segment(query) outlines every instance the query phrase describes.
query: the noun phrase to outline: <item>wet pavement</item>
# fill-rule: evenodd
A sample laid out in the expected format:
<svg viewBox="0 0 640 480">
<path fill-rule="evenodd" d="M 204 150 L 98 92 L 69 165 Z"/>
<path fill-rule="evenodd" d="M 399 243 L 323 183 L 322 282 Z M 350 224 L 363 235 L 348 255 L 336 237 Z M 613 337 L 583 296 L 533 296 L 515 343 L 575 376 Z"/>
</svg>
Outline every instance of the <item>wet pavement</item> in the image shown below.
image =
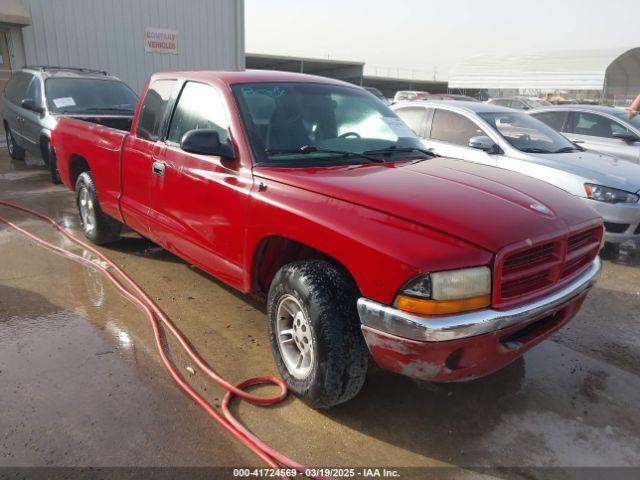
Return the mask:
<svg viewBox="0 0 640 480">
<path fill-rule="evenodd" d="M 462 466 L 453 476 L 475 478 L 484 467 L 501 467 L 490 475 L 502 478 L 544 478 L 544 470 L 527 471 L 526 475 L 502 467 L 640 467 L 640 254 L 631 253 L 623 262 L 605 258 L 603 276 L 577 317 L 567 327 L 504 370 L 490 377 L 466 383 L 441 385 L 418 382 L 373 368 L 363 391 L 355 400 L 326 412 L 313 411 L 294 397 L 270 409 L 238 402 L 233 409 L 253 431 L 282 452 L 306 464 L 324 466 Z M 221 429 L 172 383 L 156 354 L 152 331 L 146 317 L 96 272 L 40 248 L 0 224 L 0 466 L 221 466 L 260 465 L 257 459 Z M 101 250 L 125 269 L 150 293 L 212 366 L 233 381 L 276 372 L 268 344 L 264 307 L 131 233 L 122 241 Z M 72 193 L 49 182 L 47 174 L 36 159 L 12 163 L 4 150 L 0 155 L 0 198 L 26 205 L 50 216 L 80 236 Z M 71 246 L 48 226 L 0 206 L 0 214 L 57 244 Z M 209 400 L 218 405 L 224 391 L 206 382 L 200 373 L 190 376 L 186 357 L 172 347 L 173 360 Z"/>
</svg>

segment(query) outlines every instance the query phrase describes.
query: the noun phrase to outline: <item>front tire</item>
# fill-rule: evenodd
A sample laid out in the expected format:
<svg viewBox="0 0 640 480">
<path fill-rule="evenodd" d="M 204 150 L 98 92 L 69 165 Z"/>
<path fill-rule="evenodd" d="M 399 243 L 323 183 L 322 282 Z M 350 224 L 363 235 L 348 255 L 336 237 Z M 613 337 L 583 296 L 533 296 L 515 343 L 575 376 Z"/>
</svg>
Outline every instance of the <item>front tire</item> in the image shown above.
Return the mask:
<svg viewBox="0 0 640 480">
<path fill-rule="evenodd" d="M 85 236 L 95 244 L 101 245 L 113 242 L 119 240 L 122 227 L 121 223 L 103 213 L 100 207 L 97 197 L 93 180 L 90 172 L 85 172 L 79 175 L 76 184 L 76 198 L 82 229 Z"/>
<path fill-rule="evenodd" d="M 329 262 L 318 260 L 310 260 L 291 263 L 281 268 L 274 277 L 268 295 L 269 336 L 272 350 L 278 370 L 292 392 L 300 396 L 314 408 L 325 409 L 353 399 L 361 389 L 365 379 L 368 363 L 368 351 L 361 332 L 356 306 L 357 290 L 350 279 Z"/>
<path fill-rule="evenodd" d="M 10 157 L 14 160 L 24 160 L 26 151 L 17 144 L 10 129 L 9 125 L 5 124 L 5 131 L 6 137 L 7 147 Z"/>
</svg>

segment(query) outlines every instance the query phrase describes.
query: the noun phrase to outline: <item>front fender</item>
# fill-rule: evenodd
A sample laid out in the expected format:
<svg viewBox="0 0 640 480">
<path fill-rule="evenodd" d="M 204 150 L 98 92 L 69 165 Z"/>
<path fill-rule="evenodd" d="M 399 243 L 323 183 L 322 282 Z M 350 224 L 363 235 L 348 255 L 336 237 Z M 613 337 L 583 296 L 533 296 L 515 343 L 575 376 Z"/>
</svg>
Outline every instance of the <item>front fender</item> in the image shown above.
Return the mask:
<svg viewBox="0 0 640 480">
<path fill-rule="evenodd" d="M 382 212 L 274 181 L 260 179 L 261 187 L 252 192 L 247 225 L 247 265 L 252 265 L 251 260 L 262 239 L 271 235 L 282 236 L 313 248 L 331 257 L 342 264 L 351 274 L 364 296 L 385 304 L 390 304 L 403 284 L 416 275 L 427 272 L 490 264 L 494 255 L 471 244 L 437 231 Z M 245 285 L 251 284 L 251 268 L 247 267 Z"/>
</svg>

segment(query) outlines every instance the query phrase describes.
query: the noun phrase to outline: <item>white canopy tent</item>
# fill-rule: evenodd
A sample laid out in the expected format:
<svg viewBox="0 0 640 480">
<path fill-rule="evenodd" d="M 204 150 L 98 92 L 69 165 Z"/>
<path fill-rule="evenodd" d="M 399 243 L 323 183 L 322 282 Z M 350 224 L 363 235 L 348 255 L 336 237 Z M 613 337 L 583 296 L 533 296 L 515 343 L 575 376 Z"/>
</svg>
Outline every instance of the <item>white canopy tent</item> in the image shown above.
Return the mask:
<svg viewBox="0 0 640 480">
<path fill-rule="evenodd" d="M 634 96 L 640 93 L 640 47 L 629 48 L 559 51 L 524 54 L 500 55 L 483 55 L 472 57 L 458 66 L 449 80 L 449 89 L 478 89 L 536 91 L 545 92 L 549 91 L 592 92 L 598 96 L 610 99 L 616 96 Z"/>
</svg>

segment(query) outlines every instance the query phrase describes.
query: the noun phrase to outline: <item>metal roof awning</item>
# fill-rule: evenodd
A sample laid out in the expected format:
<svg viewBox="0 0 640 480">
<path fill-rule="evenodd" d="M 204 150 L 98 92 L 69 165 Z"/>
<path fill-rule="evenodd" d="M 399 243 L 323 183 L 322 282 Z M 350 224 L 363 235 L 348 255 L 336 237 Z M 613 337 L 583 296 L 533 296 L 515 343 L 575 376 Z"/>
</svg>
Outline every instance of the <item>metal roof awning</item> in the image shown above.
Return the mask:
<svg viewBox="0 0 640 480">
<path fill-rule="evenodd" d="M 630 48 L 619 48 L 617 49 L 604 49 L 561 51 L 506 55 L 482 55 L 470 58 L 457 67 L 449 81 L 449 88 L 512 89 L 567 90 L 603 90 L 606 82 L 607 69 Z"/>
<path fill-rule="evenodd" d="M 20 0 L 2 0 L 0 3 L 0 23 L 22 26 L 31 25 L 31 17 L 27 9 L 21 4 Z"/>
</svg>

